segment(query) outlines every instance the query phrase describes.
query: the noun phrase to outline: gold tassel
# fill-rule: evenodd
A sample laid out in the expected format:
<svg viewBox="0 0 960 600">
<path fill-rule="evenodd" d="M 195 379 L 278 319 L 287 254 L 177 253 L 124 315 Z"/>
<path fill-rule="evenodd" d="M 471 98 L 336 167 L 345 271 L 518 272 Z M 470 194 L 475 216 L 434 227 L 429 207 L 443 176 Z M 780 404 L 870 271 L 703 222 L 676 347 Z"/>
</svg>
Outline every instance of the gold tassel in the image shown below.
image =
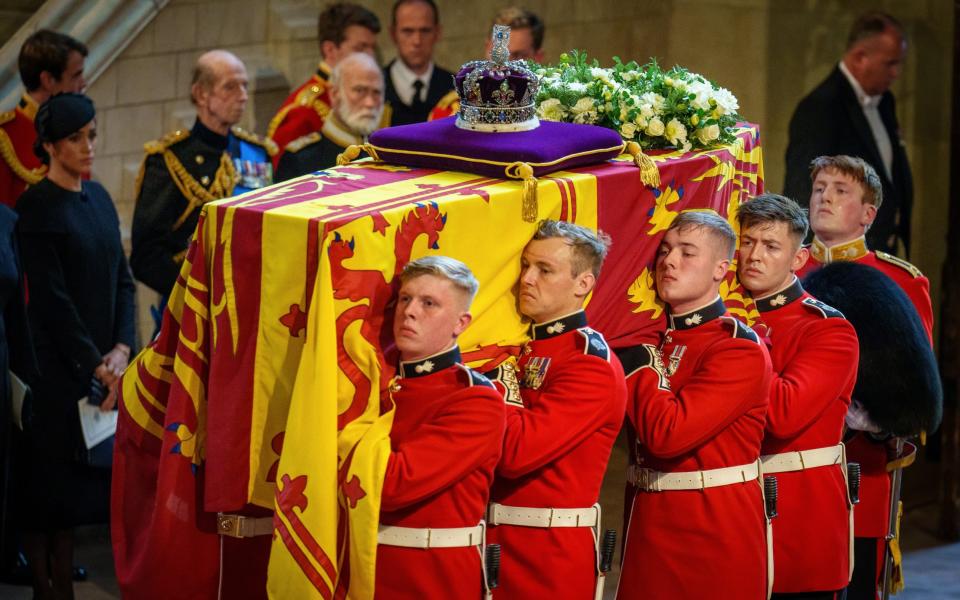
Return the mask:
<svg viewBox="0 0 960 600">
<path fill-rule="evenodd" d="M 640 170 L 641 180 L 646 186 L 659 187 L 661 183 L 659 171 L 657 165 L 648 155 L 644 154 L 639 144 L 633 141 L 628 141 L 625 145 L 626 152 L 632 156 L 635 164 Z"/>
<path fill-rule="evenodd" d="M 534 170 L 532 166 L 524 162 L 515 162 L 506 166 L 505 171 L 505 177 L 512 179 L 520 179 L 523 181 L 522 192 L 522 218 L 524 222 L 532 223 L 537 221 L 539 213 L 537 191 L 538 181 L 534 174 Z"/>
<path fill-rule="evenodd" d="M 344 152 L 338 155 L 336 164 L 339 166 L 343 166 L 347 165 L 358 157 L 363 149 L 361 145 L 351 145 L 346 148 Z"/>
<path fill-rule="evenodd" d="M 926 446 L 927 436 L 926 432 L 925 430 L 921 430 L 920 435 L 920 442 L 921 446 Z"/>
</svg>

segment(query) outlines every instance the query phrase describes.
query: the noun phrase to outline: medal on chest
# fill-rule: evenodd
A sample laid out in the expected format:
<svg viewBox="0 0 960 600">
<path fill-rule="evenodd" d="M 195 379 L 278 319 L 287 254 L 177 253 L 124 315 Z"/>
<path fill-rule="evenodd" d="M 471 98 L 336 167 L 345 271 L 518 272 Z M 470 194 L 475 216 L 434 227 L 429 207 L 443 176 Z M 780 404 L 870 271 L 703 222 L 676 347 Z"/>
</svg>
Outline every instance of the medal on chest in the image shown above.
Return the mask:
<svg viewBox="0 0 960 600">
<path fill-rule="evenodd" d="M 523 387 L 536 390 L 542 386 L 550 364 L 551 359 L 548 357 L 530 357 L 524 368 Z"/>
<path fill-rule="evenodd" d="M 665 365 L 665 370 L 668 377 L 673 376 L 679 368 L 682 358 L 686 351 L 687 347 L 684 345 L 676 345 L 670 352 L 667 365 Z M 666 349 L 665 346 L 673 341 L 668 331 L 659 350 L 662 357 Z"/>
</svg>

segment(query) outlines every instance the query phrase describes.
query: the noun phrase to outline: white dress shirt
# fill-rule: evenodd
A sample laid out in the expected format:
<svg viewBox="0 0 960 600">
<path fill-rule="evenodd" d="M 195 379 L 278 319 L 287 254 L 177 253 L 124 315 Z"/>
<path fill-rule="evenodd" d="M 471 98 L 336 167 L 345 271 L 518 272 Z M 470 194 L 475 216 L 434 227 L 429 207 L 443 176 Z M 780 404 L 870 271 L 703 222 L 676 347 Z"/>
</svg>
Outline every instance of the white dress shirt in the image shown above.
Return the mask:
<svg viewBox="0 0 960 600">
<path fill-rule="evenodd" d="M 844 63 L 840 61 L 839 68 L 849 82 L 854 91 L 873 134 L 888 180 L 892 182 L 892 170 L 893 152 L 892 141 L 884 125 L 878 107 L 883 95 L 870 96 L 866 94 L 857 80 L 849 71 Z"/>
<path fill-rule="evenodd" d="M 406 106 L 412 106 L 414 98 L 414 82 L 420 80 L 423 84 L 420 100 L 425 102 L 427 98 L 429 85 L 434 68 L 433 61 L 430 62 L 426 71 L 422 74 L 418 75 L 408 68 L 399 56 L 393 63 L 390 68 L 390 76 L 395 90 L 399 98 Z"/>
</svg>

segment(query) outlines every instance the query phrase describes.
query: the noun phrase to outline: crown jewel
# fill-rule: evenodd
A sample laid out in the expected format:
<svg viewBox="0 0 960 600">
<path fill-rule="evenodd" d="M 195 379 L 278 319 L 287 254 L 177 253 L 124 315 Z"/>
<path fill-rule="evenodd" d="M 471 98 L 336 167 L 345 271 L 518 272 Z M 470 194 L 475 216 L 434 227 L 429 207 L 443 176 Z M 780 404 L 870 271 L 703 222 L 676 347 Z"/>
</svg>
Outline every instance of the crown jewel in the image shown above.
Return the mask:
<svg viewBox="0 0 960 600">
<path fill-rule="evenodd" d="M 460 99 L 460 108 L 456 122 L 457 127 L 478 131 L 495 132 L 531 130 L 539 126 L 539 121 L 536 115 L 535 100 L 539 86 L 539 78 L 521 61 L 510 61 L 508 47 L 510 35 L 510 26 L 494 25 L 492 34 L 493 46 L 490 61 L 472 61 L 464 64 L 454 78 L 454 84 Z"/>
</svg>

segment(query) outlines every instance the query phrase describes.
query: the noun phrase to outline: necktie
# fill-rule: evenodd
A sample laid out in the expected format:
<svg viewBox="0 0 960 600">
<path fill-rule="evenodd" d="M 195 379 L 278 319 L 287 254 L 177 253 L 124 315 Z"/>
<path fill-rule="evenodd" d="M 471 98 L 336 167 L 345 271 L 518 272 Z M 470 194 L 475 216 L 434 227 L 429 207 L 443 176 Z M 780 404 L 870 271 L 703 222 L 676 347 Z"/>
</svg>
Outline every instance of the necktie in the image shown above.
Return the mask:
<svg viewBox="0 0 960 600">
<path fill-rule="evenodd" d="M 414 93 L 411 105 L 412 108 L 421 109 L 424 107 L 425 103 L 421 97 L 424 86 L 423 82 L 419 80 L 415 80 L 413 84 Z"/>
</svg>

